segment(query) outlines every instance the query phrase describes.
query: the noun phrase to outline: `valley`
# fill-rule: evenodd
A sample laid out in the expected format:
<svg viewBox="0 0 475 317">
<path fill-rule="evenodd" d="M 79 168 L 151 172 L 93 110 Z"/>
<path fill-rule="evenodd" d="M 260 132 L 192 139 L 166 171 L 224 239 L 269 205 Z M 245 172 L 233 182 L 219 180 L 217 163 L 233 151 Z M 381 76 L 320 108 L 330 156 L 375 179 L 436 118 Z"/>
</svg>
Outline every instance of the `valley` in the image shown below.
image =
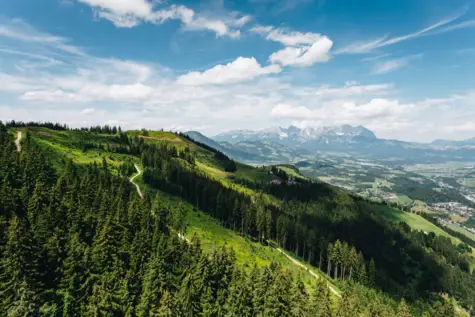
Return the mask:
<svg viewBox="0 0 475 317">
<path fill-rule="evenodd" d="M 345 125 L 336 127 L 310 128 L 302 129 L 295 127 L 266 129 L 257 131 L 245 130 L 232 131 L 220 134 L 210 139 L 197 132 L 187 132 L 190 136 L 206 144 L 212 144 L 233 157 L 253 165 L 286 163 L 295 164 L 303 175 L 343 188 L 364 198 L 379 202 L 385 202 L 415 213 L 426 213 L 437 218 L 440 224 L 471 237 L 475 232 L 475 144 L 473 139 L 462 141 L 437 140 L 431 143 L 424 144 L 378 139 L 373 132 L 361 126 L 355 127 Z"/>
</svg>

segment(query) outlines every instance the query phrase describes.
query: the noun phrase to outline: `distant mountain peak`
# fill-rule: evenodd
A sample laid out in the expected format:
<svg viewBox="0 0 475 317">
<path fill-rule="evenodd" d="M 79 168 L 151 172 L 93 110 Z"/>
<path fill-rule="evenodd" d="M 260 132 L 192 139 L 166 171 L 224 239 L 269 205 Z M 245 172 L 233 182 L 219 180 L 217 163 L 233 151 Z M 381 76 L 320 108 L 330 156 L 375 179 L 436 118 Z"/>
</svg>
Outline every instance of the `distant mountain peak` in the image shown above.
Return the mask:
<svg viewBox="0 0 475 317">
<path fill-rule="evenodd" d="M 318 142 L 323 141 L 327 144 L 332 141 L 341 142 L 360 139 L 375 140 L 377 139 L 374 133 L 370 130 L 360 125 L 355 127 L 347 124 L 338 126 L 313 128 L 309 127 L 300 128 L 295 126 L 290 126 L 286 128 L 280 127 L 274 127 L 258 130 L 236 130 L 219 134 L 213 138 L 218 141 L 224 141 L 236 144 L 240 142 L 255 141 L 269 141 L 293 146 L 303 144 L 310 142 Z"/>
</svg>

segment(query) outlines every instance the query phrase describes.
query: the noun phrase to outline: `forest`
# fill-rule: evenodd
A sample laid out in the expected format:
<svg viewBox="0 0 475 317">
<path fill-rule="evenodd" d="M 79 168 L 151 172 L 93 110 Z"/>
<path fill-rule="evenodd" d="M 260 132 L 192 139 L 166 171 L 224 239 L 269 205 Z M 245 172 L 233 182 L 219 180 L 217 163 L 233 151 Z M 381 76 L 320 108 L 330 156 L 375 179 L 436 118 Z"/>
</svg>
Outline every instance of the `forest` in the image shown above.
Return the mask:
<svg viewBox="0 0 475 317">
<path fill-rule="evenodd" d="M 0 122 L 0 316 L 326 316 L 441 316 L 456 316 L 452 300 L 445 299 L 447 294 L 454 297 L 468 310 L 475 302 L 475 280 L 462 251 L 455 249 L 449 239 L 411 230 L 406 224 L 389 223 L 368 210 L 367 202 L 324 184 L 310 182 L 262 186 L 259 196 L 251 197 L 208 176 L 197 167 L 195 154 L 188 148 L 181 150 L 166 144 L 146 144 L 143 139 L 130 137 L 119 129 L 115 130 L 121 146 L 107 149 L 139 157 L 144 168 L 143 181 L 158 192 L 141 200 L 127 178 L 130 173 L 130 162 L 119 175 L 112 173 L 106 162 L 81 168 L 69 160 L 60 171 L 54 168 L 40 146 L 26 133 L 19 153 L 6 126 Z M 323 278 L 309 286 L 278 265 L 244 268 L 236 264 L 233 249 L 223 248 L 205 254 L 196 237 L 187 242 L 176 234 L 185 231 L 184 212 L 181 204 L 169 205 L 159 193 L 174 195 L 215 217 L 224 226 L 267 245 L 272 241 L 318 267 L 336 280 L 344 291 L 340 300 L 332 298 Z M 271 195 L 279 199 L 280 203 L 269 203 L 264 195 Z M 87 133 L 111 133 L 98 129 Z"/>
</svg>

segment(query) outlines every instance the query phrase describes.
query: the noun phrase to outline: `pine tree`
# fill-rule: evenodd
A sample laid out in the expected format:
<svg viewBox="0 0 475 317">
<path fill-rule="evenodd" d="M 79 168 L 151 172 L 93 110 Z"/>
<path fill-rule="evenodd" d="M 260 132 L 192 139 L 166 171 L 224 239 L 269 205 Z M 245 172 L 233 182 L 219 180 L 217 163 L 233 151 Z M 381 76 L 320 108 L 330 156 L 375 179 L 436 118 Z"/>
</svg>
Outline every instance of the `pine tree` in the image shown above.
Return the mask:
<svg viewBox="0 0 475 317">
<path fill-rule="evenodd" d="M 376 284 L 376 268 L 375 264 L 374 259 L 371 259 L 369 267 L 368 276 L 368 282 L 370 287 L 374 287 Z"/>
<path fill-rule="evenodd" d="M 191 317 L 199 316 L 201 312 L 200 297 L 201 284 L 200 277 L 195 274 L 189 273 L 184 277 L 179 290 L 176 298 L 180 316 Z"/>
<path fill-rule="evenodd" d="M 176 316 L 175 309 L 174 301 L 172 296 L 168 290 L 164 290 L 163 294 L 160 300 L 159 305 L 157 312 L 152 314 L 153 317 L 172 317 Z"/>
<path fill-rule="evenodd" d="M 404 299 L 402 299 L 398 306 L 397 313 L 397 317 L 411 317 L 414 316 L 410 313 L 409 308 L 406 303 Z"/>
<path fill-rule="evenodd" d="M 154 308 L 160 308 L 159 302 L 163 289 L 166 284 L 166 279 L 165 264 L 163 259 L 156 255 L 153 255 L 148 264 L 147 270 L 143 279 L 142 292 L 140 297 L 140 301 L 136 309 L 138 317 L 145 317 L 149 316 L 150 312 Z"/>
<path fill-rule="evenodd" d="M 292 316 L 297 317 L 304 317 L 309 316 L 309 296 L 306 289 L 304 284 L 299 275 L 290 292 L 291 292 L 291 306 L 292 304 L 291 310 Z"/>
<path fill-rule="evenodd" d="M 259 273 L 260 273 L 256 280 L 249 280 L 249 283 L 254 285 L 254 291 L 252 295 L 252 304 L 253 308 L 254 316 L 264 316 L 265 304 L 268 294 L 270 288 L 273 282 L 273 277 L 272 273 L 268 267 L 264 267 Z M 256 277 L 252 273 L 250 277 Z"/>
<path fill-rule="evenodd" d="M 310 316 L 315 317 L 332 317 L 332 310 L 331 308 L 332 304 L 329 290 L 325 280 L 321 277 L 317 282 L 317 283 L 310 301 Z"/>
<path fill-rule="evenodd" d="M 334 278 L 335 280 L 338 279 L 339 266 L 341 265 L 342 259 L 342 245 L 340 241 L 341 240 L 337 240 L 334 245 L 333 248 L 333 256 L 332 254 L 334 265 L 335 263 Z"/>
<path fill-rule="evenodd" d="M 329 243 L 327 249 L 327 274 L 329 277 L 332 269 L 332 262 L 334 261 L 335 257 L 334 247 L 332 243 Z"/>
<path fill-rule="evenodd" d="M 38 307 L 35 287 L 36 282 L 37 264 L 32 252 L 33 244 L 30 234 L 25 225 L 17 216 L 11 218 L 7 234 L 7 240 L 2 257 L 0 260 L 0 286 L 1 310 L 10 314 L 14 314 L 14 312 L 21 312 L 25 311 L 26 307 Z"/>
<path fill-rule="evenodd" d="M 351 280 L 353 277 L 353 273 L 357 268 L 357 261 L 358 261 L 356 249 L 353 247 L 352 247 L 349 254 L 349 268 L 350 272 L 349 273 L 349 279 Z"/>
<path fill-rule="evenodd" d="M 18 294 L 18 298 L 13 301 L 7 311 L 3 311 L 10 317 L 16 317 L 37 316 L 39 312 L 38 301 L 39 303 L 38 297 L 35 293 L 30 287 L 29 283 L 28 283 L 24 277 L 19 289 L 15 290 Z"/>
<path fill-rule="evenodd" d="M 229 294 L 226 301 L 226 316 L 230 317 L 235 316 L 241 316 L 245 317 L 252 316 L 252 310 L 251 312 L 252 302 L 252 298 L 249 286 L 247 282 L 247 277 L 244 272 L 239 269 L 235 269 L 233 276 L 232 282 L 230 286 Z"/>
<path fill-rule="evenodd" d="M 349 288 L 344 292 L 338 306 L 336 317 L 349 317 L 358 316 L 359 314 L 356 295 L 354 290 L 353 288 Z"/>
<path fill-rule="evenodd" d="M 289 291 L 292 287 L 292 281 L 289 275 L 281 269 L 278 269 L 274 280 L 269 290 L 265 299 L 264 308 L 264 316 L 276 316 L 287 317 L 291 316 L 291 300 L 290 296 Z"/>
</svg>

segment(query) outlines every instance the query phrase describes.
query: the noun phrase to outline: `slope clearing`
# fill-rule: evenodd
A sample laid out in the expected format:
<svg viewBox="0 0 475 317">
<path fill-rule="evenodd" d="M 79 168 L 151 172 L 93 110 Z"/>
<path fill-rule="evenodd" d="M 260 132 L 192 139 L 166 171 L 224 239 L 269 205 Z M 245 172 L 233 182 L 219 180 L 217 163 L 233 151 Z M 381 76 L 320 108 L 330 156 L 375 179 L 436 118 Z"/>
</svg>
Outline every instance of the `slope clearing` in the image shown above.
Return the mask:
<svg viewBox="0 0 475 317">
<path fill-rule="evenodd" d="M 111 152 L 108 148 L 120 146 L 115 136 L 108 134 L 92 133 L 81 131 L 55 131 L 44 128 L 29 128 L 30 135 L 45 149 L 53 163 L 61 169 L 65 159 L 71 159 L 78 164 L 88 164 L 92 163 L 101 164 L 104 159 L 112 171 L 118 173 L 118 166 L 126 161 L 132 161 L 137 172 L 130 178 L 130 182 L 137 188 L 138 195 L 143 199 L 147 195 L 154 196 L 158 191 L 148 187 L 142 180 L 142 171 L 138 164 L 139 158 L 133 156 Z M 187 229 L 184 237 L 189 240 L 196 234 L 200 240 L 203 249 L 207 251 L 224 246 L 232 248 L 236 254 L 237 262 L 241 265 L 249 268 L 254 265 L 263 266 L 277 263 L 291 271 L 296 275 L 300 275 L 307 286 L 314 283 L 316 276 L 321 276 L 329 281 L 331 280 L 317 269 L 302 265 L 288 254 L 277 249 L 240 236 L 232 231 L 221 226 L 215 219 L 201 211 L 194 209 L 190 204 L 182 202 L 187 210 Z M 208 151 L 170 132 L 150 131 L 144 136 L 142 131 L 127 131 L 130 136 L 141 138 L 146 143 L 152 143 L 159 144 L 170 143 L 179 148 L 191 147 L 197 154 L 197 160 L 196 165 L 200 171 L 213 178 L 220 181 L 227 186 L 231 186 L 237 190 L 251 196 L 258 195 L 255 191 L 242 185 L 240 181 L 257 182 L 270 182 L 278 177 L 269 173 L 267 168 L 256 168 L 237 162 L 237 171 L 233 173 L 226 172 L 214 155 Z M 165 193 L 159 192 L 160 196 L 166 198 L 171 206 L 177 205 L 181 200 Z M 277 202 L 273 196 L 259 194 L 268 201 Z M 331 290 L 335 296 L 339 296 L 336 286 L 331 285 Z M 85 144 L 93 144 L 89 148 L 81 149 Z"/>
</svg>

